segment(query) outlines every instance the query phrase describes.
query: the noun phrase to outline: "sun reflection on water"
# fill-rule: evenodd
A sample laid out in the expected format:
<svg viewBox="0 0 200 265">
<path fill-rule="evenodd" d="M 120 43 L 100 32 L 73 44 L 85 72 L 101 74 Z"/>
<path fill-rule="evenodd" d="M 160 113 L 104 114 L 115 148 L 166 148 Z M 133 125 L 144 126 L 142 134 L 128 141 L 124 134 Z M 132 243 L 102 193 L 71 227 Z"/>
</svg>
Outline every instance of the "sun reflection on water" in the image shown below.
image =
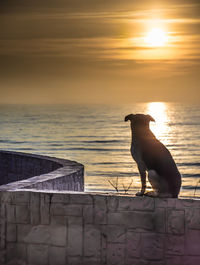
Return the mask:
<svg viewBox="0 0 200 265">
<path fill-rule="evenodd" d="M 155 123 L 153 122 L 150 123 L 150 128 L 157 138 L 161 140 L 164 144 L 169 144 L 169 132 L 170 128 L 169 128 L 168 124 L 170 120 L 168 113 L 167 106 L 167 104 L 163 102 L 151 102 L 147 104 L 147 113 L 151 115 L 155 120 Z"/>
</svg>

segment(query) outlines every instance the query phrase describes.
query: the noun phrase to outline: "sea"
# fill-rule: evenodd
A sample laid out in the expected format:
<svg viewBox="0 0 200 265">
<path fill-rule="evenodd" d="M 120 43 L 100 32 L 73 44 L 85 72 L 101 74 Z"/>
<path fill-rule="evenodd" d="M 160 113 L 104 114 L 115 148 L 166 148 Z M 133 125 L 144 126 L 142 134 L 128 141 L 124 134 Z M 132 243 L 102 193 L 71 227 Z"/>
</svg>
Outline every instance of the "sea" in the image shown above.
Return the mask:
<svg viewBox="0 0 200 265">
<path fill-rule="evenodd" d="M 44 155 L 78 161 L 85 166 L 85 191 L 112 193 L 135 194 L 140 188 L 140 179 L 136 163 L 132 159 L 130 152 L 131 137 L 130 122 L 124 122 L 124 117 L 132 112 L 133 114 L 140 113 L 149 114 L 154 118 L 156 122 L 151 122 L 150 127 L 153 132 L 156 136 L 170 151 L 177 165 L 182 176 L 182 185 L 180 196 L 185 197 L 200 197 L 200 105 L 191 104 L 160 102 L 147 102 L 145 103 L 135 103 L 124 105 L 79 105 L 75 104 L 61 105 L 0 105 L 0 149 Z M 150 190 L 150 184 L 148 184 L 148 190 Z"/>
</svg>

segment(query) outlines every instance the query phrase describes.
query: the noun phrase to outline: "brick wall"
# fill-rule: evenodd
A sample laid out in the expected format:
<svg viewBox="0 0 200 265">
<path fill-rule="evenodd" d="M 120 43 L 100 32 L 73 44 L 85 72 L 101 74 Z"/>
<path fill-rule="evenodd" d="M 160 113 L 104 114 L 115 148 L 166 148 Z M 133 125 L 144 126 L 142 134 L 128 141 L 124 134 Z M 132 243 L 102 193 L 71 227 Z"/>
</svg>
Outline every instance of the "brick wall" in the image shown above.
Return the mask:
<svg viewBox="0 0 200 265">
<path fill-rule="evenodd" d="M 102 264 L 113 265 L 186 265 L 200 264 L 200 201 L 196 200 L 176 199 L 159 199 L 99 194 L 77 193 L 54 193 L 30 191 L 9 192 L 0 192 L 1 202 L 0 237 L 0 264 L 42 265 L 98 265 Z"/>
</svg>

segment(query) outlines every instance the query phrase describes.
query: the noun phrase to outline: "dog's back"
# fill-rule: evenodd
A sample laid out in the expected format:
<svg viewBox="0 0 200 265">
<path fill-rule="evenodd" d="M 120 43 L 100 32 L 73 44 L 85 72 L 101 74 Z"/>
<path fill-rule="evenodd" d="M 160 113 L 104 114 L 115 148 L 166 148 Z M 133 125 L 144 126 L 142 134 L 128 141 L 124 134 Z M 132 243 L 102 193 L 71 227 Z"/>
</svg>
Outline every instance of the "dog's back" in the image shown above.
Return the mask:
<svg viewBox="0 0 200 265">
<path fill-rule="evenodd" d="M 166 147 L 154 137 L 150 138 L 148 137 L 147 139 L 143 138 L 143 140 L 139 141 L 141 150 L 140 149 L 142 160 L 143 158 L 144 163 L 146 166 L 148 171 L 151 170 L 155 170 L 160 177 L 165 179 L 165 180 L 168 184 L 169 191 L 172 196 L 173 197 L 177 197 L 179 193 L 181 184 L 181 176 L 173 159 L 170 153 Z"/>
</svg>

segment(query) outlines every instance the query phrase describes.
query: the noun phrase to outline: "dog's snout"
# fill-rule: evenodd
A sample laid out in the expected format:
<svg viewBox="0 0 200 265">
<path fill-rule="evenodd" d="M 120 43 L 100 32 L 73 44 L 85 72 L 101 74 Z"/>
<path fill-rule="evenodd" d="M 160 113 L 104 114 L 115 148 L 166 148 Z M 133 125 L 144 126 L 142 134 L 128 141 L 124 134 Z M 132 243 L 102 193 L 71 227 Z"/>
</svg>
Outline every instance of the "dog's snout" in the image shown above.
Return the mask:
<svg viewBox="0 0 200 265">
<path fill-rule="evenodd" d="M 125 116 L 124 121 L 127 122 L 128 120 L 128 116 Z"/>
</svg>

